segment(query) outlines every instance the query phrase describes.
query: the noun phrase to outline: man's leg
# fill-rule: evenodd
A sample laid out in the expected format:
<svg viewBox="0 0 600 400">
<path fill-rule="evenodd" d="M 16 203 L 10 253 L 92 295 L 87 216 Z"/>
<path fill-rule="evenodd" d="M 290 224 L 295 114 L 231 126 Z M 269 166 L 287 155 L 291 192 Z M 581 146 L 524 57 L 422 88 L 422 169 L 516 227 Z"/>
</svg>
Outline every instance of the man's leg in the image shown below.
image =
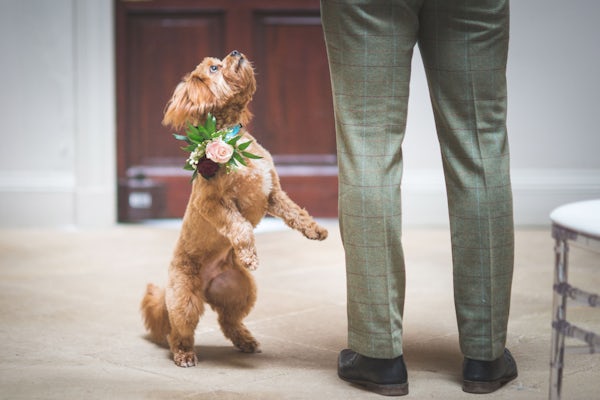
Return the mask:
<svg viewBox="0 0 600 400">
<path fill-rule="evenodd" d="M 348 342 L 351 349 L 364 356 L 389 359 L 402 355 L 402 320 L 405 286 L 404 262 L 401 241 L 401 211 L 400 186 L 402 174 L 402 159 L 401 146 L 405 130 L 411 59 L 417 33 L 418 13 L 414 4 L 420 1 L 351 1 L 345 2 L 324 0 L 321 4 L 323 25 L 331 73 L 336 121 L 339 173 L 339 218 L 346 259 L 348 302 Z"/>
<path fill-rule="evenodd" d="M 482 0 L 475 2 L 452 0 L 426 0 L 420 19 L 419 45 L 426 70 L 442 153 L 450 216 L 454 277 L 454 291 L 461 349 L 467 359 L 487 361 L 500 360 L 496 369 L 484 380 L 493 380 L 494 384 L 472 389 L 490 392 L 516 376 L 516 365 L 505 349 L 513 270 L 514 244 L 512 197 L 509 170 L 509 152 L 506 129 L 506 67 L 508 44 L 509 11 L 508 0 Z"/>
</svg>

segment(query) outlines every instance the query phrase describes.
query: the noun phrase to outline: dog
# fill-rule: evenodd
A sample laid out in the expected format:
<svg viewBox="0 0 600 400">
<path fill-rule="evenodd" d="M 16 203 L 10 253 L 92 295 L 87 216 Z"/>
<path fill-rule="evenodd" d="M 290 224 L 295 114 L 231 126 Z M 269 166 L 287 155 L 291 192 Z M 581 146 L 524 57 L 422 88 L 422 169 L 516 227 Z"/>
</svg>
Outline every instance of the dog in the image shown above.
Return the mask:
<svg viewBox="0 0 600 400">
<path fill-rule="evenodd" d="M 259 158 L 246 159 L 244 164 L 233 170 L 221 168 L 209 179 L 199 177 L 192 182 L 192 190 L 184 216 L 180 234 L 169 269 L 166 288 L 160 288 L 153 284 L 148 284 L 141 306 L 145 326 L 152 341 L 169 345 L 176 366 L 194 367 L 198 361 L 194 348 L 194 332 L 207 303 L 217 314 L 222 333 L 242 352 L 251 353 L 260 352 L 259 343 L 242 322 L 256 302 L 256 285 L 251 273 L 258 266 L 258 260 L 253 229 L 266 214 L 281 218 L 287 225 L 312 240 L 324 240 L 328 234 L 327 230 L 315 222 L 308 212 L 294 203 L 282 189 L 270 153 L 256 142 L 245 127 L 253 116 L 247 107 L 257 87 L 252 63 L 241 52 L 233 51 L 222 60 L 207 57 L 178 84 L 166 106 L 162 124 L 178 129 L 191 125 L 202 124 L 212 114 L 216 121 L 216 130 L 238 125 L 244 141 L 251 141 L 246 150 Z"/>
</svg>

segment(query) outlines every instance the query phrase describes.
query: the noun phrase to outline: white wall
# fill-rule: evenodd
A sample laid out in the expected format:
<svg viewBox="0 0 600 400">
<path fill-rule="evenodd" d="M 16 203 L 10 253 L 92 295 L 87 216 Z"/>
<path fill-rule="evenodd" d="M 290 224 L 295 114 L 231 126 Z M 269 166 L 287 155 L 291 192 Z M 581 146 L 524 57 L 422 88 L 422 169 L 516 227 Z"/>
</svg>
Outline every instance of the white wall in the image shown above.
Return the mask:
<svg viewBox="0 0 600 400">
<path fill-rule="evenodd" d="M 115 205 L 114 172 L 115 168 L 114 65 L 112 0 L 1 0 L 0 5 L 0 88 L 0 109 L 3 116 L 0 123 L 0 226 L 104 226 L 115 222 Z"/>
<path fill-rule="evenodd" d="M 0 226 L 104 226 L 115 223 L 115 86 L 112 0 L 0 0 L 0 136 Z M 511 149 L 516 223 L 521 224 L 548 224 L 548 211 L 561 203 L 600 196 L 600 135 L 596 123 L 600 110 L 600 48 L 599 1 L 593 0 L 513 0 L 511 4 L 511 39 L 509 55 L 509 133 Z M 417 51 L 414 58 L 407 133 L 405 142 L 404 219 L 406 224 L 447 225 L 447 212 L 440 158 L 422 65 Z"/>
<path fill-rule="evenodd" d="M 555 207 L 566 202 L 600 197 L 600 131 L 597 121 L 600 114 L 600 23 L 600 2 L 596 0 L 573 0 L 567 3 L 559 0 L 512 0 L 511 5 L 511 36 L 509 48 L 508 79 L 508 127 L 511 155 L 511 164 L 516 224 L 522 225 L 545 225 L 549 223 L 548 214 Z M 447 224 L 447 210 L 440 156 L 424 73 L 419 54 L 415 51 L 407 131 L 404 148 L 405 162 L 403 202 L 404 224 Z"/>
</svg>

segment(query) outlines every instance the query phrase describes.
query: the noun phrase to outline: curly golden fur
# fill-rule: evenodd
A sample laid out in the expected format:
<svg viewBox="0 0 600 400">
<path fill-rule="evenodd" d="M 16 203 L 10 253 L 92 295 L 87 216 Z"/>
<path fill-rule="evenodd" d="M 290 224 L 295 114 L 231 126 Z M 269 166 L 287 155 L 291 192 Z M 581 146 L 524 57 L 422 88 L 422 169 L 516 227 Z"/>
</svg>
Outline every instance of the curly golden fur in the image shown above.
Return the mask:
<svg viewBox="0 0 600 400">
<path fill-rule="evenodd" d="M 198 362 L 194 347 L 194 331 L 207 303 L 218 313 L 218 320 L 224 335 L 243 352 L 259 352 L 259 344 L 241 321 L 249 314 L 256 300 L 256 286 L 250 271 L 258 266 L 253 229 L 266 214 L 282 218 L 288 226 L 301 232 L 309 239 L 322 240 L 327 237 L 327 231 L 316 223 L 310 215 L 291 200 L 281 188 L 271 155 L 242 127 L 244 138 L 253 141 L 247 151 L 259 155 L 262 159 L 247 159 L 248 166 L 229 173 L 222 167 L 209 181 L 200 177 L 195 179 L 180 234 L 169 269 L 168 280 L 165 290 L 149 283 L 141 305 L 145 325 L 154 341 L 169 344 L 175 364 L 182 367 L 194 366 Z M 256 83 L 251 62 L 241 53 L 234 51 L 221 60 L 214 58 L 206 58 L 178 84 L 166 108 L 163 124 L 176 128 L 184 127 L 189 122 L 196 125 L 205 121 L 209 112 L 216 117 L 218 129 L 235 125 L 248 123 L 252 116 L 247 107 L 256 89 Z"/>
</svg>

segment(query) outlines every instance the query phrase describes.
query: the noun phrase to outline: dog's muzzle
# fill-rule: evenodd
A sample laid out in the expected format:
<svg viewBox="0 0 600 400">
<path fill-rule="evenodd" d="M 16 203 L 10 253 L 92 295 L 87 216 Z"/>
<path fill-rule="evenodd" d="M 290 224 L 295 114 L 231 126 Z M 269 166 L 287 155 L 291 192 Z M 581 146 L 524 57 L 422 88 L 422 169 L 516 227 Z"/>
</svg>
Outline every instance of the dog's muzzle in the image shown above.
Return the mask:
<svg viewBox="0 0 600 400">
<path fill-rule="evenodd" d="M 239 57 L 239 60 L 236 67 L 236 71 L 239 70 L 239 69 L 245 61 L 245 56 L 244 58 L 243 54 L 236 50 L 233 50 L 230 54 L 231 57 Z"/>
</svg>

